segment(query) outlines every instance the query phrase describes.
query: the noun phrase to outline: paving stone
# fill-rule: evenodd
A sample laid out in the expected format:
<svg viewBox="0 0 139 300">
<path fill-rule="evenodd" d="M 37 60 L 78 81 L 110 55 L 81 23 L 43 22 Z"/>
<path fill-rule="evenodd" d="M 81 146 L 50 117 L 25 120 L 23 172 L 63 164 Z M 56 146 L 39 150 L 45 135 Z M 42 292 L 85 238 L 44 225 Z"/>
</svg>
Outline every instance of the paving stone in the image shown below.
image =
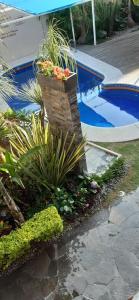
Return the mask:
<svg viewBox="0 0 139 300">
<path fill-rule="evenodd" d="M 55 278 L 50 278 L 46 280 L 42 280 L 40 284 L 41 285 L 41 289 L 43 297 L 46 297 L 50 295 L 48 294 L 51 294 L 55 292 L 57 288 L 58 284 L 58 278 L 54 277 Z"/>
<path fill-rule="evenodd" d="M 88 272 L 88 276 L 89 275 L 87 279 L 89 285 L 92 284 L 92 285 L 97 284 L 102 285 L 107 285 L 114 279 L 117 274 L 117 269 L 114 260 L 105 260 L 103 257 L 103 259 L 97 267 L 90 269 L 92 270 Z"/>
<path fill-rule="evenodd" d="M 41 285 L 39 280 L 31 277 L 26 274 L 25 273 L 23 277 L 18 279 L 17 284 L 20 289 L 21 295 L 23 291 L 25 299 L 29 300 L 43 300 L 43 297 Z M 45 280 L 45 284 L 46 284 L 47 280 Z"/>
<path fill-rule="evenodd" d="M 121 226 L 115 224 L 107 223 L 103 224 L 105 223 L 101 224 L 103 225 L 97 227 L 98 234 L 103 245 L 103 247 L 108 247 L 108 245 L 111 247 L 115 241 L 115 240 L 119 235 L 121 230 Z"/>
<path fill-rule="evenodd" d="M 58 272 L 57 265 L 57 261 L 56 260 L 52 260 L 49 265 L 48 272 L 48 276 L 50 277 L 57 276 Z"/>
<path fill-rule="evenodd" d="M 123 280 L 128 283 L 129 286 L 135 290 L 139 288 L 139 262 L 136 257 L 133 253 L 126 251 L 128 250 L 123 249 L 123 251 L 118 251 L 116 255 L 115 260 L 117 267 L 119 273 Z"/>
<path fill-rule="evenodd" d="M 124 230 L 122 229 L 133 228 L 139 228 L 139 212 L 138 212 L 134 214 L 125 220 L 121 225 L 121 229 Z"/>
<path fill-rule="evenodd" d="M 83 277 L 75 277 L 74 276 L 73 281 L 71 285 L 71 288 L 72 290 L 77 292 L 79 295 L 83 294 L 84 291 L 87 286 L 87 280 Z"/>
<path fill-rule="evenodd" d="M 46 251 L 45 251 L 39 255 L 39 256 L 34 259 L 30 261 L 25 265 L 23 269 L 23 273 L 24 273 L 28 274 L 34 278 L 36 278 L 40 280 L 48 277 L 48 271 L 49 265 L 51 261 Z"/>
<path fill-rule="evenodd" d="M 92 285 L 94 286 L 89 285 L 85 291 L 83 296 L 84 296 L 90 299 L 95 300 L 111 300 L 110 297 L 108 289 L 103 285 Z"/>
<path fill-rule="evenodd" d="M 139 259 L 139 228 L 126 228 L 121 231 L 121 232 L 115 240 L 115 242 L 113 246 L 113 252 L 119 251 L 123 252 L 125 250 L 130 251 L 128 252 L 134 253 L 137 258 Z"/>
<path fill-rule="evenodd" d="M 131 291 L 129 285 L 124 281 L 120 275 L 119 276 L 115 278 L 109 283 L 108 288 L 111 296 L 111 300 L 125 300 L 129 299 L 129 298 L 131 295 Z"/>
<path fill-rule="evenodd" d="M 46 251 L 48 256 L 49 256 L 50 260 L 52 260 L 56 259 L 57 251 L 57 245 L 53 244 L 55 245 L 51 245 L 47 246 L 47 247 Z"/>
<path fill-rule="evenodd" d="M 54 300 L 55 294 L 53 292 L 51 293 L 46 297 L 45 296 L 44 300 Z"/>
<path fill-rule="evenodd" d="M 121 202 L 121 203 L 117 205 L 112 207 L 111 210 L 109 218 L 109 221 L 114 224 L 120 224 L 128 218 L 137 212 L 137 209 L 139 212 L 139 206 L 134 203 L 131 206 L 131 203 L 127 202 Z"/>
<path fill-rule="evenodd" d="M 64 288 L 61 288 L 57 290 L 55 294 L 54 300 L 71 300 L 75 298 L 77 297 L 75 296 L 74 298 L 71 293 L 67 292 L 68 291 Z"/>
</svg>

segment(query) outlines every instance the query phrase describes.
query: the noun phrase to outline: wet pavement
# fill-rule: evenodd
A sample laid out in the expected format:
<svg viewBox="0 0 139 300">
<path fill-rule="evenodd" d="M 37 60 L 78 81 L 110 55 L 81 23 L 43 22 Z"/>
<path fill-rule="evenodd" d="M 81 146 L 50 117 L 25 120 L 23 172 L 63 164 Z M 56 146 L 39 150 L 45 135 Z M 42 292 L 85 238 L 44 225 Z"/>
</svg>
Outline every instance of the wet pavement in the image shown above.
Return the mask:
<svg viewBox="0 0 139 300">
<path fill-rule="evenodd" d="M 46 250 L 39 256 L 33 259 L 8 277 L 0 280 L 0 300 L 68 300 L 72 299 L 79 300 L 83 299 L 102 300 L 126 300 L 139 291 L 139 190 L 117 200 L 112 206 L 107 209 L 103 209 L 87 219 L 78 227 L 66 235 L 61 242 L 52 249 Z"/>
</svg>

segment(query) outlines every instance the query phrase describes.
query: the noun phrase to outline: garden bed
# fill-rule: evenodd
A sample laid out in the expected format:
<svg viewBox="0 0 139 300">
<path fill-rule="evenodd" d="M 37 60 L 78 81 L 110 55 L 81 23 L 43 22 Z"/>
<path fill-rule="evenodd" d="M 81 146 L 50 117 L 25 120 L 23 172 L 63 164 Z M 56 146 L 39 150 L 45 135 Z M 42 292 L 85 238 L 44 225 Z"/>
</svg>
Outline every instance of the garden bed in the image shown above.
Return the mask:
<svg viewBox="0 0 139 300">
<path fill-rule="evenodd" d="M 77 206 L 75 211 L 71 214 L 64 215 L 64 230 L 62 234 L 62 222 L 55 208 L 51 207 L 42 211 L 38 213 L 31 219 L 23 224 L 22 228 L 14 231 L 10 234 L 0 239 L 0 264 L 3 260 L 3 266 L 0 271 L 0 277 L 6 276 L 18 268 L 33 257 L 40 254 L 44 249 L 48 249 L 56 243 L 62 242 L 69 237 L 69 232 L 82 223 L 86 217 L 95 212 L 100 208 L 107 196 L 109 192 L 115 188 L 117 183 L 121 180 L 121 177 L 125 175 L 127 169 L 124 163 L 123 159 L 120 158 L 114 162 L 114 164 L 101 176 L 95 175 L 91 177 L 83 176 L 85 177 L 79 176 L 78 183 L 80 182 L 82 185 L 81 189 L 88 188 L 89 193 L 84 195 L 84 199 L 81 199 L 81 205 Z M 24 231 L 26 237 L 26 230 L 27 230 L 29 239 L 26 240 L 27 244 L 23 244 L 24 236 Z M 97 185 L 90 189 L 90 183 L 96 184 L 94 180 L 97 180 Z M 3 242 L 6 243 L 5 252 L 3 254 Z M 21 248 L 17 246 L 19 240 L 19 245 L 22 239 Z M 49 230 L 51 226 L 51 233 L 49 236 Z M 23 236 L 20 236 L 20 232 L 23 232 Z M 43 217 L 44 222 L 45 223 L 41 222 Z M 48 217 L 44 218 L 48 213 Z M 15 250 L 17 248 L 17 256 Z M 12 246 L 10 250 L 10 243 Z M 70 180 L 70 185 L 72 183 Z M 32 234 L 32 230 L 33 232 L 33 237 Z M 60 234 L 60 237 L 57 236 Z"/>
</svg>

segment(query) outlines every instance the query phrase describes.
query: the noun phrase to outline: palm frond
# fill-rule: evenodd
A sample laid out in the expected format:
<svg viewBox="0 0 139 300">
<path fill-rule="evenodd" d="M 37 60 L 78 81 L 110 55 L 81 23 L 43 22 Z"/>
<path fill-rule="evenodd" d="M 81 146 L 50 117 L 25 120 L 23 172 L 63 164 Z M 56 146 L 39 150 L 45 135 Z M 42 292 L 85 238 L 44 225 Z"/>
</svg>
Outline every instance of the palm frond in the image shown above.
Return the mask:
<svg viewBox="0 0 139 300">
<path fill-rule="evenodd" d="M 40 105 L 41 106 L 43 105 L 42 98 L 42 93 L 41 88 L 37 80 L 36 78 L 36 80 L 30 79 L 27 84 L 22 85 L 21 89 L 19 95 L 20 93 L 21 98 L 19 99 L 24 100 L 28 100 L 32 102 Z"/>
<path fill-rule="evenodd" d="M 1 71 L 0 76 L 0 99 L 7 101 L 7 100 L 13 96 L 17 95 L 17 89 L 14 83 L 11 72 L 12 72 L 10 68 L 1 58 L 0 61 L 0 67 Z"/>
<path fill-rule="evenodd" d="M 17 94 L 17 91 L 15 85 L 14 87 L 14 83 L 13 79 L 6 76 L 0 76 L 0 99 L 2 99 L 6 101 L 13 96 Z"/>
<path fill-rule="evenodd" d="M 3 117 L 1 115 L 0 117 L 0 143 L 4 143 L 2 142 L 6 140 L 5 139 L 9 138 L 11 136 L 11 132 L 6 123 Z"/>
</svg>

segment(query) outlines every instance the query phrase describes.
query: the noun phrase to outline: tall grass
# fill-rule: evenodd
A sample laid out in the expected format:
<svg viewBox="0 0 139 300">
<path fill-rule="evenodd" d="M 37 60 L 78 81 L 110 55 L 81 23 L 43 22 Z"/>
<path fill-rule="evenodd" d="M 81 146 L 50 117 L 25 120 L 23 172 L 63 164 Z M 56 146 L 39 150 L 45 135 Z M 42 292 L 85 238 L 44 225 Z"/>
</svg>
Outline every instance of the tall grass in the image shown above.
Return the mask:
<svg viewBox="0 0 139 300">
<path fill-rule="evenodd" d="M 54 20 L 52 20 L 49 24 L 47 35 L 46 39 L 45 40 L 44 39 L 40 48 L 39 54 L 39 58 L 43 60 L 48 60 L 52 62 L 55 66 L 59 66 L 64 68 L 65 66 L 71 68 L 69 69 L 74 70 L 74 61 L 69 54 L 70 52 L 70 48 L 68 39 L 66 38 L 65 37 L 64 31 L 59 27 L 59 22 Z"/>
</svg>

